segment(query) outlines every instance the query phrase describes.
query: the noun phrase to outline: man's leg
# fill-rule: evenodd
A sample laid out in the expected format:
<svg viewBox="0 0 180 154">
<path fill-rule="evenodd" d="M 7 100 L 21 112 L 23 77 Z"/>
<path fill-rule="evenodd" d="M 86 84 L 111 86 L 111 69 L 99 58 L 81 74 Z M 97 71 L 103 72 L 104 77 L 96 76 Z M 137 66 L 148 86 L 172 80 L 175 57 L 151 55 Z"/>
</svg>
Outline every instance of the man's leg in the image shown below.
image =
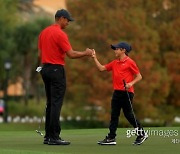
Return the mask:
<svg viewBox="0 0 180 154">
<path fill-rule="evenodd" d="M 44 67 L 41 72 L 41 74 L 45 87 L 46 99 L 47 99 L 45 111 L 46 115 L 45 116 L 45 133 L 44 140 L 44 144 L 47 144 L 50 136 L 50 127 L 49 129 L 50 123 L 50 119 L 51 103 L 51 89 L 50 80 L 49 82 L 47 75 L 45 74 L 48 74 L 48 68 L 46 67 Z"/>
<path fill-rule="evenodd" d="M 50 136 L 50 121 L 51 107 L 51 98 L 50 87 L 48 84 L 48 87 L 46 86 L 45 85 L 46 89 L 45 87 L 46 91 L 46 95 L 47 99 L 45 111 L 46 115 L 45 116 L 45 137 L 43 137 L 48 139 Z"/>
<path fill-rule="evenodd" d="M 66 82 L 64 70 L 63 66 L 53 66 L 52 72 L 51 75 L 52 79 L 51 77 L 51 109 L 50 122 L 51 138 L 54 139 L 59 139 L 59 137 L 61 129 L 59 118 L 64 97 L 66 88 Z"/>
</svg>

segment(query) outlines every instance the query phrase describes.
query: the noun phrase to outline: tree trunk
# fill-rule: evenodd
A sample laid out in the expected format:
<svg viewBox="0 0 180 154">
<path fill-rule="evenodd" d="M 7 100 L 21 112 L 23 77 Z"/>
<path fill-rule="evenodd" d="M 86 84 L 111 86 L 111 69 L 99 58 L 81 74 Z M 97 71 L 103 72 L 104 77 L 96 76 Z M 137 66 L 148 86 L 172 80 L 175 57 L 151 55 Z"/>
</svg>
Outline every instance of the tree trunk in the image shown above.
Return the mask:
<svg viewBox="0 0 180 154">
<path fill-rule="evenodd" d="M 24 62 L 24 71 L 23 69 L 24 75 L 23 74 L 24 78 L 24 84 L 23 84 L 25 92 L 24 97 L 24 101 L 25 105 L 28 105 L 28 103 L 30 92 L 31 79 L 30 81 L 31 74 L 32 66 L 31 62 L 32 63 L 31 61 L 30 63 L 30 54 L 26 54 L 28 55 L 25 55 Z"/>
</svg>

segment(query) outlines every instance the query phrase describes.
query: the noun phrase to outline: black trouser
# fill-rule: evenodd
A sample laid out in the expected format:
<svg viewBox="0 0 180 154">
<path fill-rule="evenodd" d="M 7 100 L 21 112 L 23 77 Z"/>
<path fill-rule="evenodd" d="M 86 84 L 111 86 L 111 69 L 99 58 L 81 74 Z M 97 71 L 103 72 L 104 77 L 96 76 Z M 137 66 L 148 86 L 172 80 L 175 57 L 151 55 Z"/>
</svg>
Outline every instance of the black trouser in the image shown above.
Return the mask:
<svg viewBox="0 0 180 154">
<path fill-rule="evenodd" d="M 118 125 L 119 119 L 121 108 L 123 109 L 123 112 L 126 118 L 129 122 L 134 128 L 138 127 L 138 129 L 142 129 L 142 128 L 138 120 L 134 117 L 130 103 L 128 99 L 128 97 L 126 91 L 115 90 L 112 97 L 111 104 L 111 118 L 110 122 L 109 131 L 110 131 L 108 135 L 111 138 L 115 138 L 116 136 L 116 132 Z M 129 92 L 129 94 L 131 101 L 132 102 L 134 95 L 133 93 Z M 137 122 L 137 127 L 136 125 Z"/>
<path fill-rule="evenodd" d="M 46 111 L 45 130 L 45 138 L 59 139 L 59 136 L 61 131 L 61 127 L 59 118 L 64 97 L 66 88 L 66 78 L 64 68 L 62 65 L 48 64 L 44 64 L 41 72 L 42 78 L 44 82 L 47 100 L 46 107 Z"/>
</svg>

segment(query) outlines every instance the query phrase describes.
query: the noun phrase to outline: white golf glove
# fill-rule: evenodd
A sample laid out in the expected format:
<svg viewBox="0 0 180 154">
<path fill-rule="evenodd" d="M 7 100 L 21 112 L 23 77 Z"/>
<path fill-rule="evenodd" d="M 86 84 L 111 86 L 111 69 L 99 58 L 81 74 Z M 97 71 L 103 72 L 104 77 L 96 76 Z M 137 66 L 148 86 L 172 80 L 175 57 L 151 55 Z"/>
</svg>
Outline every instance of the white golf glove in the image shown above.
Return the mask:
<svg viewBox="0 0 180 154">
<path fill-rule="evenodd" d="M 42 70 L 42 66 L 38 66 L 36 69 L 36 72 L 40 72 Z"/>
</svg>

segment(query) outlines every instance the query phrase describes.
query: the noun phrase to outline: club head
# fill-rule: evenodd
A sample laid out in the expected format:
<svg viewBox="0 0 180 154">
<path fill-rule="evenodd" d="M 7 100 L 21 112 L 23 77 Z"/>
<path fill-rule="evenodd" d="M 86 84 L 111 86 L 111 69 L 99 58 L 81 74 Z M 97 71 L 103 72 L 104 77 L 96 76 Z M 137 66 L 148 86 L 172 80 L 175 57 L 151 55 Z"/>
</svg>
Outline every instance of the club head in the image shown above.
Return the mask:
<svg viewBox="0 0 180 154">
<path fill-rule="evenodd" d="M 38 130 L 35 131 L 40 135 L 43 136 L 43 133 L 42 133 Z"/>
</svg>

